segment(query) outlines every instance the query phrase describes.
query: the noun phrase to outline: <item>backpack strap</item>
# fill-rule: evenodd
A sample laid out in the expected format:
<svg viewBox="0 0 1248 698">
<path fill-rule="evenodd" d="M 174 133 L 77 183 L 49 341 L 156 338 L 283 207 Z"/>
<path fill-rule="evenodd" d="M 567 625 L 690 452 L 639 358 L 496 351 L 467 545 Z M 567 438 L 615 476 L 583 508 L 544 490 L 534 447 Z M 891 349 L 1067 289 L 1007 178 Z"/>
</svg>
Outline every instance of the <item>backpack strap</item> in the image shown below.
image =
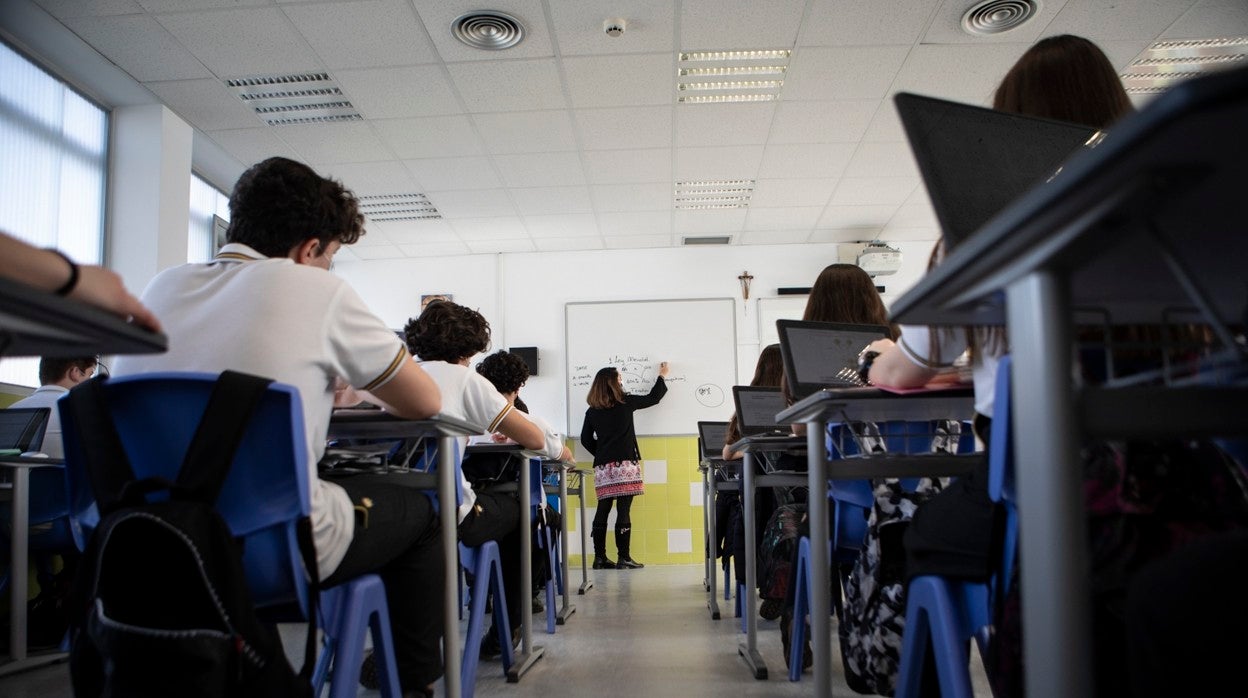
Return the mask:
<svg viewBox="0 0 1248 698">
<path fill-rule="evenodd" d="M 133 503 L 124 501 L 126 485 L 135 481 L 135 475 L 122 445 L 103 393 L 106 376 L 99 376 L 86 381 L 72 389 L 64 400 L 76 424 L 82 453 L 93 494 L 102 517 L 119 508 Z M 142 496 L 135 492 L 130 496 Z"/>
<path fill-rule="evenodd" d="M 220 375 L 215 384 L 193 438 L 187 449 L 171 497 L 183 501 L 197 501 L 214 504 L 222 488 L 247 427 L 272 379 L 226 370 Z"/>
</svg>

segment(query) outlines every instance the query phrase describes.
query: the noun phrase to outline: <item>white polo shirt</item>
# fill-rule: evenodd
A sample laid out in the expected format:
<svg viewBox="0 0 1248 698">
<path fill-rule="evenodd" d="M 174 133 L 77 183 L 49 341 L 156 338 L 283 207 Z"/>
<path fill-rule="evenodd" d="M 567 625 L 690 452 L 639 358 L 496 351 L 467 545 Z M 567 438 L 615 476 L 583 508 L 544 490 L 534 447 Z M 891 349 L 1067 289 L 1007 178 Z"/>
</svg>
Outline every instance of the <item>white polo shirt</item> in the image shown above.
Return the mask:
<svg viewBox="0 0 1248 698">
<path fill-rule="evenodd" d="M 218 372 L 229 369 L 266 377 L 297 387 L 302 399 L 307 442 L 313 533 L 321 579 L 328 577 L 340 563 L 353 537 L 354 517 L 351 502 L 342 487 L 317 479 L 316 464 L 323 453 L 332 409 L 335 378 L 340 377 L 356 388 L 372 390 L 392 379 L 408 356 L 405 346 L 344 280 L 320 268 L 296 264 L 290 258 L 267 258 L 244 244 L 230 243 L 209 263 L 184 265 L 164 271 L 151 281 L 141 299 L 160 319 L 169 338 L 169 350 L 163 354 L 121 356 L 115 363 L 114 376 L 157 371 L 195 371 Z"/>
<path fill-rule="evenodd" d="M 967 349 L 970 342 L 964 327 L 935 327 L 903 325 L 897 344 L 907 358 L 917 365 L 932 368 L 949 368 Z M 983 351 L 975 351 L 971 368 L 975 398 L 975 412 L 992 418 L 994 401 L 995 385 L 999 355 L 988 355 Z M 933 330 L 936 334 L 937 356 L 931 356 Z"/>
</svg>

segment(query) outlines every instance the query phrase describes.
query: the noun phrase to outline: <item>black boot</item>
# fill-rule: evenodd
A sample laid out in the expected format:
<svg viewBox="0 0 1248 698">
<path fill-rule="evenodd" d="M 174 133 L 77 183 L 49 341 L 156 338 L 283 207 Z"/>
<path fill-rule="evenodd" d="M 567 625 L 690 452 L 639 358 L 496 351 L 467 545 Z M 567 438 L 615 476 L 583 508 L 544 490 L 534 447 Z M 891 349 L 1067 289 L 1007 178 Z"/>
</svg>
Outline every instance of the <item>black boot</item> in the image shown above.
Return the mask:
<svg viewBox="0 0 1248 698">
<path fill-rule="evenodd" d="M 627 527 L 617 527 L 615 530 L 615 536 L 619 558 L 617 567 L 621 569 L 637 569 L 645 567 L 642 563 L 637 562 L 631 558 L 630 549 L 631 528 Z"/>
<path fill-rule="evenodd" d="M 615 569 L 618 565 L 606 556 L 606 526 L 601 527 L 595 526 L 591 530 L 591 535 L 594 547 L 594 552 L 595 558 L 593 564 L 593 569 Z"/>
</svg>

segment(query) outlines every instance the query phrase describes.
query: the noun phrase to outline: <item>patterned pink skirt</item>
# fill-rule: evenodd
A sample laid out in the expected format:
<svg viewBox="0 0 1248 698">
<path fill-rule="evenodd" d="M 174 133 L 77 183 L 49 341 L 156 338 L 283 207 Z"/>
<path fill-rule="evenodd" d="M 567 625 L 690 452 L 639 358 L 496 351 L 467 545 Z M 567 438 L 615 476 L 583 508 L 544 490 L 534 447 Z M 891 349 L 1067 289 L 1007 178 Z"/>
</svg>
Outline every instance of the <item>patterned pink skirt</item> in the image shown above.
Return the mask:
<svg viewBox="0 0 1248 698">
<path fill-rule="evenodd" d="M 640 461 L 619 461 L 594 466 L 594 478 L 595 492 L 597 499 L 606 499 L 624 496 L 644 494 L 644 489 Z"/>
</svg>

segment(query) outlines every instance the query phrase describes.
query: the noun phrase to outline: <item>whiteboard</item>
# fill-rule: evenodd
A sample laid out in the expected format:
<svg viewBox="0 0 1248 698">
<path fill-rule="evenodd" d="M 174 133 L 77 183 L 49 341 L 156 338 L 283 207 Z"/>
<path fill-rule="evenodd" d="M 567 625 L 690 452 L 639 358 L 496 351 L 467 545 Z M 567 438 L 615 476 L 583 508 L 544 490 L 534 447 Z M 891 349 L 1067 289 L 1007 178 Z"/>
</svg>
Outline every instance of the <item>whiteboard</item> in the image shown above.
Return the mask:
<svg viewBox="0 0 1248 698">
<path fill-rule="evenodd" d="M 587 405 L 586 398 L 596 372 L 609 365 L 621 370 L 626 393 L 646 394 L 655 383 L 660 362 L 669 361 L 668 392 L 659 404 L 634 413 L 634 423 L 638 435 L 695 435 L 698 420 L 726 421 L 733 412 L 731 387 L 736 379 L 736 334 L 735 305 L 732 298 L 574 303 L 566 304 L 568 424 L 570 436 L 579 437 Z"/>
</svg>

